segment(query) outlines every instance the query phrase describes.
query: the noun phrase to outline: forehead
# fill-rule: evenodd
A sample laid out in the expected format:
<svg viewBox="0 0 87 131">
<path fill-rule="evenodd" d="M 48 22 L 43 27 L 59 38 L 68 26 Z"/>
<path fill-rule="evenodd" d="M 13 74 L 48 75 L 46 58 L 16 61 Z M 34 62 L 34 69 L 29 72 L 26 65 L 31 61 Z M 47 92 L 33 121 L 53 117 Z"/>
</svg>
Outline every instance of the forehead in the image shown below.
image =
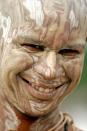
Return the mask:
<svg viewBox="0 0 87 131">
<path fill-rule="evenodd" d="M 10 19 L 10 26 L 8 21 L 8 24 L 11 31 L 10 32 L 15 30 L 16 28 L 16 35 L 24 37 L 30 37 L 32 39 L 36 39 L 37 41 L 41 41 L 48 44 L 50 43 L 54 43 L 54 46 L 57 41 L 60 42 L 65 42 L 69 39 L 76 39 L 77 37 L 81 38 L 79 37 L 85 38 L 86 27 L 85 26 L 87 22 L 85 12 L 86 14 L 86 7 L 85 7 L 87 3 L 86 0 L 20 0 L 14 0 L 16 1 L 10 0 L 5 0 L 6 2 L 6 4 L 4 4 L 2 0 L 1 1 L 1 10 L 3 10 L 3 14 L 1 14 L 2 16 L 4 15 L 5 17 Z M 83 26 L 84 23 L 84 28 Z"/>
</svg>

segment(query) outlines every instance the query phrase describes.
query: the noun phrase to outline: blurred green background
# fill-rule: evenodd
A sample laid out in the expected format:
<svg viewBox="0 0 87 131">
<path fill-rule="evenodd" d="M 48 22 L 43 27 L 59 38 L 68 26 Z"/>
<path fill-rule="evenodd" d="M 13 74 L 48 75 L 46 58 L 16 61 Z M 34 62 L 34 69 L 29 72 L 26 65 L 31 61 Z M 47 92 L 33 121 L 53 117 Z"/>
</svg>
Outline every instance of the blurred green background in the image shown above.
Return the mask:
<svg viewBox="0 0 87 131">
<path fill-rule="evenodd" d="M 75 89 L 71 95 L 67 97 L 61 105 L 61 108 L 63 112 L 68 112 L 73 118 L 75 122 L 76 126 L 84 130 L 85 131 L 87 131 L 87 47 L 86 45 L 86 50 L 85 59 L 83 71 L 80 83 L 76 89 Z"/>
</svg>

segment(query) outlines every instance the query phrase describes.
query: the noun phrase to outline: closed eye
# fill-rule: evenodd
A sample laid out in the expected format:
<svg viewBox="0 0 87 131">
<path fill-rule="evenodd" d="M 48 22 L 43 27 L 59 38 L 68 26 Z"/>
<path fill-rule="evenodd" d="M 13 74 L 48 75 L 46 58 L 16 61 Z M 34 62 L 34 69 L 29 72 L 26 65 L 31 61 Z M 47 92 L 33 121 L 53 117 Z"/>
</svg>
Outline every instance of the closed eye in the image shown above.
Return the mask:
<svg viewBox="0 0 87 131">
<path fill-rule="evenodd" d="M 31 44 L 30 43 L 28 44 L 25 43 L 21 45 L 29 51 L 32 52 L 44 51 L 45 47 L 41 45 Z"/>
<path fill-rule="evenodd" d="M 64 56 L 71 58 L 73 58 L 79 54 L 79 51 L 78 50 L 70 49 L 61 49 L 58 53 Z"/>
</svg>

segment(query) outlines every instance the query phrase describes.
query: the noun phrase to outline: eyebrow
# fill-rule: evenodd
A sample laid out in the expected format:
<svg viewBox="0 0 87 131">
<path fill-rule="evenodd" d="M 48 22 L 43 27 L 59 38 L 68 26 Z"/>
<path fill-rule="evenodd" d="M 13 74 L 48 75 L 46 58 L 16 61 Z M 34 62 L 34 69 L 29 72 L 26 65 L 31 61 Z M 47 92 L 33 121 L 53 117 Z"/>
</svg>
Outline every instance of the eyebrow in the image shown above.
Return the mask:
<svg viewBox="0 0 87 131">
<path fill-rule="evenodd" d="M 69 42 L 65 44 L 66 47 L 73 48 L 77 48 L 82 47 L 80 48 L 85 48 L 86 44 L 86 41 L 84 39 L 78 38 L 77 39 Z"/>
<path fill-rule="evenodd" d="M 70 44 L 72 45 L 67 45 L 68 48 L 73 48 L 71 49 L 76 48 L 82 47 L 80 48 L 85 48 L 85 45 L 87 44 L 83 43 L 75 43 L 74 45 Z"/>
<path fill-rule="evenodd" d="M 44 42 L 38 39 L 34 39 L 33 37 L 28 34 L 27 36 L 27 34 L 23 35 L 22 34 L 18 34 L 15 40 L 16 42 L 22 45 L 23 44 L 30 44 L 41 45 L 41 46 L 45 45 Z M 66 43 L 64 47 L 63 45 L 63 48 L 69 48 L 73 49 L 76 48 L 80 48 L 80 47 L 84 49 L 86 45 L 85 43 L 86 43 L 83 39 L 81 43 L 81 41 L 77 42 L 73 41 L 75 42 Z M 14 39 L 14 38 L 13 37 L 13 39 Z"/>
<path fill-rule="evenodd" d="M 32 38 L 32 36 L 28 35 L 23 35 L 25 36 L 21 35 L 17 35 L 15 39 L 15 43 L 16 42 L 22 45 L 22 44 L 26 43 L 24 44 L 32 44 L 39 45 L 43 45 L 43 42 L 37 39 Z M 13 39 L 14 41 L 14 38 Z"/>
</svg>

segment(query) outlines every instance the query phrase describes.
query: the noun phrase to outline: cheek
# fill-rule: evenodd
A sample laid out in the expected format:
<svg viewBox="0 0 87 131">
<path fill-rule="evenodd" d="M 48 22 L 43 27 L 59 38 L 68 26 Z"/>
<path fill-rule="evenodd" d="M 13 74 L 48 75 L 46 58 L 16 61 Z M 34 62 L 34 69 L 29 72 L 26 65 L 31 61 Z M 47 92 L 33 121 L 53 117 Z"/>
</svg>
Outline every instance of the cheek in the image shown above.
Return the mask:
<svg viewBox="0 0 87 131">
<path fill-rule="evenodd" d="M 83 64 L 83 60 L 79 59 L 81 60 L 77 59 L 79 60 L 73 60 L 69 62 L 66 62 L 64 66 L 65 70 L 65 71 L 70 79 L 73 81 L 78 81 L 81 75 Z"/>
<path fill-rule="evenodd" d="M 30 67 L 30 66 L 33 62 L 32 57 L 31 57 L 26 53 L 17 49 L 12 49 L 11 51 L 7 49 L 6 49 L 4 54 L 3 57 L 0 67 L 0 78 L 3 82 L 1 86 L 5 88 L 2 89 L 7 90 L 6 94 L 7 92 L 9 95 L 9 92 L 13 94 L 14 94 L 13 90 L 13 86 L 14 87 L 16 91 L 17 86 L 16 88 L 17 84 L 17 77 L 19 73 L 24 71 L 25 70 Z"/>
<path fill-rule="evenodd" d="M 2 63 L 1 64 L 1 68 L 2 68 L 1 72 L 6 74 L 7 72 L 8 74 L 13 73 L 15 75 L 28 68 L 29 68 L 29 67 L 33 62 L 33 58 L 26 53 L 22 51 L 15 49 L 12 50 L 12 51 L 7 54 L 4 54 Z"/>
</svg>

